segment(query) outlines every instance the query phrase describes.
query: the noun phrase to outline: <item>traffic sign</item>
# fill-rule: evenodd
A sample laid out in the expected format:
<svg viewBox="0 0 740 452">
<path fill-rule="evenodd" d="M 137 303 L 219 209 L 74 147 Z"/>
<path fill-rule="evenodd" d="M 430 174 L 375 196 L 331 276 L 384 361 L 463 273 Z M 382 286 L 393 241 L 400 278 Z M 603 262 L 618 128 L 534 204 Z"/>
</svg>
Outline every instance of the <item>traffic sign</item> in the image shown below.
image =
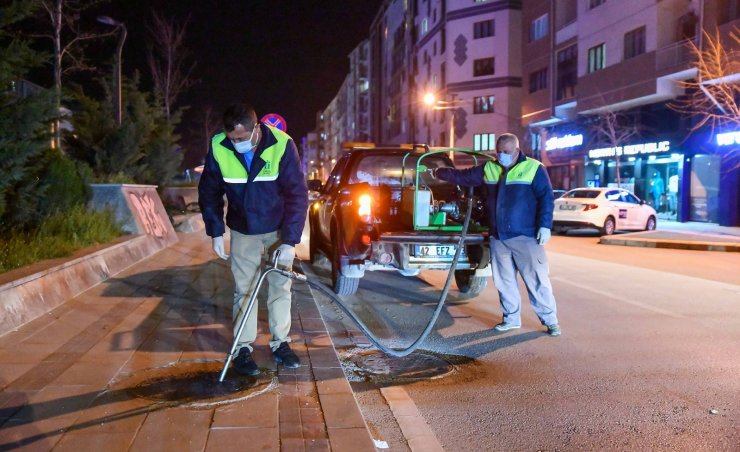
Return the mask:
<svg viewBox="0 0 740 452">
<path fill-rule="evenodd" d="M 278 114 L 274 113 L 269 113 L 262 117 L 261 122 L 278 129 L 284 132 L 287 132 L 287 123 L 283 117 Z"/>
</svg>

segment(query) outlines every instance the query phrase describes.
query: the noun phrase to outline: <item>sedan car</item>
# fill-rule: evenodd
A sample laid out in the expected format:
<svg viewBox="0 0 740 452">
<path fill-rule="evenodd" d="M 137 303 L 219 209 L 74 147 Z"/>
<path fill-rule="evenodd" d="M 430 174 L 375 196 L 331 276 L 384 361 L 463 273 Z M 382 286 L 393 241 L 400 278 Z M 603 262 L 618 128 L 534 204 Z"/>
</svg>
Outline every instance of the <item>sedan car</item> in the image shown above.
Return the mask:
<svg viewBox="0 0 740 452">
<path fill-rule="evenodd" d="M 580 188 L 569 191 L 555 201 L 553 224 L 553 232 L 566 232 L 571 229 L 586 228 L 598 228 L 603 235 L 611 235 L 617 230 L 655 230 L 657 223 L 656 211 L 629 191 L 619 188 L 603 187 L 605 188 Z"/>
</svg>

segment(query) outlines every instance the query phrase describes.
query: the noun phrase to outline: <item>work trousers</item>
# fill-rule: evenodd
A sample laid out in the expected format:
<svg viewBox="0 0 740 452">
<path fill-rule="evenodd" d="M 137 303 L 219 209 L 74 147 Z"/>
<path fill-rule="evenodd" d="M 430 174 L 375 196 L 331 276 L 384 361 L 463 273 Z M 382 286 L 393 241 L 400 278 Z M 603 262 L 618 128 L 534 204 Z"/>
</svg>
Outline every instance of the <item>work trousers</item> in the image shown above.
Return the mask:
<svg viewBox="0 0 740 452">
<path fill-rule="evenodd" d="M 516 276 L 517 270 L 521 276 L 528 291 L 530 303 L 543 325 L 550 325 L 557 324 L 556 302 L 552 292 L 552 288 L 549 278 L 549 268 L 544 246 L 538 244 L 535 238 L 523 236 L 519 236 L 510 239 L 500 240 L 490 237 L 492 256 L 494 282 L 498 290 L 500 303 L 502 308 L 504 322 L 516 325 L 521 325 L 521 298 Z"/>
<path fill-rule="evenodd" d="M 255 288 L 265 263 L 281 243 L 277 232 L 263 234 L 247 235 L 231 230 L 231 268 L 235 283 L 235 288 L 232 315 L 235 334 L 248 305 L 249 299 Z M 270 346 L 273 351 L 283 342 L 290 342 L 289 333 L 291 325 L 291 280 L 286 277 L 275 272 L 271 272 L 266 278 L 268 286 L 268 297 L 267 302 L 269 325 L 271 336 Z M 238 340 L 238 349 L 245 347 L 252 351 L 252 344 L 256 339 L 257 334 L 258 304 L 256 300 L 254 305 L 244 328 Z"/>
</svg>

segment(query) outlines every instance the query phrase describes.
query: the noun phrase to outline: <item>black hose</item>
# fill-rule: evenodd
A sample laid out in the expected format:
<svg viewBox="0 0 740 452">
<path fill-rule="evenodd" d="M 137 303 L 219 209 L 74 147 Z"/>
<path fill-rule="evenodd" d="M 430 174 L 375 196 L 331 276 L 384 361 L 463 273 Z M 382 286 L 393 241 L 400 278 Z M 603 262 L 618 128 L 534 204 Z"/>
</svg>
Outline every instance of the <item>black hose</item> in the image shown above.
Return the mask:
<svg viewBox="0 0 740 452">
<path fill-rule="evenodd" d="M 450 270 L 435 310 L 430 320 L 421 335 L 408 347 L 400 350 L 391 348 L 381 343 L 380 339 L 375 336 L 368 328 L 343 302 L 331 289 L 322 283 L 306 278 L 306 282 L 312 287 L 318 289 L 339 305 L 342 310 L 358 325 L 360 329 L 378 349 L 389 355 L 397 357 L 404 357 L 415 351 L 427 337 L 436 323 L 443 306 L 446 300 L 455 270 L 464 246 L 464 241 L 466 237 L 472 212 L 473 198 L 473 187 L 469 187 L 467 211 L 456 252 L 452 262 Z"/>
</svg>

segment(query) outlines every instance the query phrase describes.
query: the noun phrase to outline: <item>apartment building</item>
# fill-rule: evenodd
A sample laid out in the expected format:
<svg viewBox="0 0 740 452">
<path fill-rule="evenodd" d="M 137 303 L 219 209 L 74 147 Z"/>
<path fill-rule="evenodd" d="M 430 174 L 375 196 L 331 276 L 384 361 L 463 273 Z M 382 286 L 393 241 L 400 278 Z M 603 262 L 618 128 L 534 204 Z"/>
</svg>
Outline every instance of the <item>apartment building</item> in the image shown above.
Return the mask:
<svg viewBox="0 0 740 452">
<path fill-rule="evenodd" d="M 547 165 L 554 187 L 567 189 L 582 186 L 620 186 L 628 188 L 654 206 L 662 220 L 704 221 L 730 225 L 738 225 L 738 171 L 720 137 L 737 131 L 701 130 L 690 134 L 692 119 L 677 113 L 670 105 L 685 96 L 681 82 L 697 76 L 690 44 L 702 46 L 703 30 L 727 35 L 740 24 L 737 0 L 531 0 L 522 11 L 522 68 L 525 88 L 522 100 L 522 125 L 528 129 L 530 151 Z M 609 122 L 617 131 L 610 137 L 598 129 Z"/>
<path fill-rule="evenodd" d="M 435 104 L 431 107 L 418 102 L 412 114 L 416 118 L 415 140 L 434 146 L 450 146 L 485 151 L 495 149 L 495 136 L 504 132 L 518 133 L 520 129 L 521 91 L 521 1 L 419 0 L 415 5 L 414 15 L 416 35 L 415 54 L 411 60 L 417 101 L 426 94 L 434 95 Z"/>
<path fill-rule="evenodd" d="M 412 89 L 408 62 L 413 54 L 413 6 L 418 0 L 387 0 L 382 6 L 372 23 L 369 32 L 372 67 L 370 72 L 371 142 L 387 144 L 411 143 L 410 125 L 412 110 L 417 107 L 416 102 L 410 104 Z"/>
<path fill-rule="evenodd" d="M 348 104 L 347 115 L 348 136 L 351 141 L 362 142 L 367 142 L 370 138 L 370 47 L 369 40 L 365 39 L 349 54 L 350 67 L 346 89 L 347 89 L 347 100 Z"/>
</svg>

